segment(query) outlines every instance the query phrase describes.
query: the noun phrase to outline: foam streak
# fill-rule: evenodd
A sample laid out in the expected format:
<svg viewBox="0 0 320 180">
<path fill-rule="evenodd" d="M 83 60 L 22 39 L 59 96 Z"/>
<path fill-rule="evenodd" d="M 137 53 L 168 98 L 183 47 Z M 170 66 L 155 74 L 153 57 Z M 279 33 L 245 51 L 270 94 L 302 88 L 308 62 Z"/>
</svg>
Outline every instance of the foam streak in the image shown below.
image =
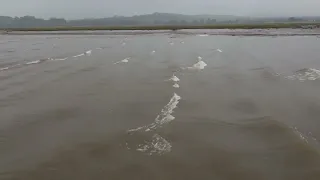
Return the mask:
<svg viewBox="0 0 320 180">
<path fill-rule="evenodd" d="M 133 132 L 142 130 L 147 132 L 150 131 L 154 130 L 160 127 L 164 124 L 168 123 L 175 119 L 175 117 L 171 114 L 175 111 L 173 111 L 177 106 L 181 97 L 175 93 L 174 94 L 172 98 L 171 98 L 169 103 L 161 110 L 161 112 L 156 118 L 154 122 L 148 125 L 144 126 L 134 129 L 129 130 L 128 132 Z"/>
</svg>

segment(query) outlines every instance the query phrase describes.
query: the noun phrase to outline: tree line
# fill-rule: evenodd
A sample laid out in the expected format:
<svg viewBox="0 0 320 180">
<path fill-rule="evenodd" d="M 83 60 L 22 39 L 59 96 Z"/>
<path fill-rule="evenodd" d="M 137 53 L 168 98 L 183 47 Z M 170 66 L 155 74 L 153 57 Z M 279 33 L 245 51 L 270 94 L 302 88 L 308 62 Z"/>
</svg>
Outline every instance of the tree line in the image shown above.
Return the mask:
<svg viewBox="0 0 320 180">
<path fill-rule="evenodd" d="M 63 26 L 67 25 L 68 22 L 64 19 L 60 18 L 51 18 L 47 20 L 41 19 L 42 18 L 37 18 L 33 16 L 13 17 L 4 16 L 0 16 L 0 28 L 21 28 L 38 27 Z"/>
<path fill-rule="evenodd" d="M 286 22 L 320 22 L 320 17 L 304 17 L 300 18 L 294 17 L 285 18 L 287 17 L 273 18 L 253 18 L 230 16 L 228 16 L 200 15 L 202 16 L 194 15 L 171 14 L 169 13 L 155 13 L 151 14 L 141 15 L 131 17 L 117 16 L 105 18 L 91 19 L 67 20 L 63 18 L 55 18 L 45 19 L 37 18 L 33 16 L 14 17 L 4 16 L 0 16 L 0 29 L 13 28 L 26 28 L 49 27 L 73 27 L 77 26 L 80 27 L 89 26 L 93 27 L 106 26 L 142 26 L 165 25 L 203 25 L 226 24 L 253 24 L 279 22 L 279 23 Z"/>
<path fill-rule="evenodd" d="M 123 17 L 117 16 L 108 18 L 94 19 L 67 20 L 62 18 L 52 18 L 45 20 L 46 19 L 37 18 L 33 16 L 14 17 L 4 16 L 0 16 L 0 28 L 4 29 L 5 28 L 25 28 L 48 27 L 57 27 L 80 26 L 126 26 L 149 25 L 196 25 L 215 24 L 218 20 L 209 18 L 205 19 L 192 19 L 194 20 L 171 18 L 173 19 L 168 19 L 162 18 L 163 19 L 156 18 L 158 19 L 135 17 Z"/>
</svg>

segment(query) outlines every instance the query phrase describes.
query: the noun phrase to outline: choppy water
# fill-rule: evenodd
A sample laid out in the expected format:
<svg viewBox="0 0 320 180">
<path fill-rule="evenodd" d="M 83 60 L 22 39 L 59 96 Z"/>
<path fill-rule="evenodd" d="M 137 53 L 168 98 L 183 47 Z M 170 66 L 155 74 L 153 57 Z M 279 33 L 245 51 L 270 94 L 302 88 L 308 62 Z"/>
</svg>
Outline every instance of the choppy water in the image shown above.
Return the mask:
<svg viewBox="0 0 320 180">
<path fill-rule="evenodd" d="M 320 132 L 320 39 L 313 36 L 265 37 L 213 36 L 199 32 L 199 34 L 174 34 L 166 33 L 131 35 L 6 35 L 0 36 L 0 179 L 42 180 L 47 179 L 61 180 L 130 179 L 175 180 L 179 179 L 238 180 L 258 179 L 275 180 L 320 180 L 320 148 L 319 144 Z"/>
</svg>

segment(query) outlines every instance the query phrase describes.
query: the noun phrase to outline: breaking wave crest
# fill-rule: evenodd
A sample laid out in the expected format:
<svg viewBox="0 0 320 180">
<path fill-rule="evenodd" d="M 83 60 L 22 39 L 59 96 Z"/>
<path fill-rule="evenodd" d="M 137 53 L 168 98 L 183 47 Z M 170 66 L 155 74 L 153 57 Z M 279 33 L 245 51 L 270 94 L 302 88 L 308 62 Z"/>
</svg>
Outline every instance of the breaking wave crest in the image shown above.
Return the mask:
<svg viewBox="0 0 320 180">
<path fill-rule="evenodd" d="M 156 129 L 160 127 L 164 124 L 168 123 L 175 119 L 175 117 L 171 114 L 175 111 L 173 111 L 177 106 L 181 97 L 175 93 L 174 94 L 172 98 L 171 98 L 169 103 L 161 110 L 161 112 L 156 118 L 154 122 L 148 125 L 144 126 L 129 130 L 128 132 L 143 131 L 151 131 Z"/>
</svg>

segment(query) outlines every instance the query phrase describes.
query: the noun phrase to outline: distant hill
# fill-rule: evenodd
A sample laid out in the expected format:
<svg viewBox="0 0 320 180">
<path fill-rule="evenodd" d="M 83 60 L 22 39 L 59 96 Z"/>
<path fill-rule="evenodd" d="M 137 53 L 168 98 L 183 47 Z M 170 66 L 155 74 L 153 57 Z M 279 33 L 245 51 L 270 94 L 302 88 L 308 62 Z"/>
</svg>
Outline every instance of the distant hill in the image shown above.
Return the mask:
<svg viewBox="0 0 320 180">
<path fill-rule="evenodd" d="M 248 24 L 253 23 L 276 22 L 285 22 L 308 21 L 320 21 L 320 17 L 301 17 L 297 18 L 295 17 L 261 18 L 253 18 L 241 16 L 223 15 L 188 15 L 169 13 L 154 13 L 152 14 L 138 15 L 129 17 L 121 16 L 117 16 L 105 18 L 89 19 L 70 20 L 66 20 L 62 18 L 51 18 L 47 20 L 42 19 L 31 16 L 17 17 L 0 16 L 0 28 L 25 28 L 48 27 L 52 27 L 89 26 L 142 26 L 165 25 L 204 25 L 242 23 Z"/>
<path fill-rule="evenodd" d="M 75 25 L 92 25 L 90 26 L 99 25 L 111 24 L 114 25 L 151 25 L 156 24 L 160 25 L 184 24 L 212 24 L 221 21 L 234 21 L 240 19 L 246 19 L 246 17 L 242 17 L 229 15 L 188 15 L 169 13 L 154 13 L 152 14 L 139 15 L 128 17 L 120 16 L 116 16 L 107 18 L 95 19 L 89 19 L 75 20 L 69 21 L 70 24 Z"/>
<path fill-rule="evenodd" d="M 121 16 L 117 16 L 105 18 L 89 19 L 70 20 L 68 21 L 64 19 L 60 18 L 52 18 L 48 20 L 37 18 L 32 16 L 16 17 L 0 16 L 0 28 L 23 28 L 42 27 L 65 26 L 111 26 L 134 25 L 182 25 L 186 24 L 190 25 L 207 24 L 214 24 L 218 22 L 225 21 L 235 21 L 241 19 L 245 19 L 245 17 L 234 16 L 230 15 L 188 15 L 168 13 L 152 13 L 154 14 L 149 14 L 133 16 L 129 17 Z"/>
<path fill-rule="evenodd" d="M 150 21 L 150 22 L 158 20 L 159 21 L 168 21 L 172 20 L 179 21 L 189 21 L 198 20 L 215 19 L 218 21 L 235 20 L 239 18 L 242 19 L 243 17 L 228 15 L 188 15 L 169 13 L 155 13 L 151 14 L 141 15 L 129 17 L 127 18 L 132 19 L 138 19 Z"/>
</svg>

